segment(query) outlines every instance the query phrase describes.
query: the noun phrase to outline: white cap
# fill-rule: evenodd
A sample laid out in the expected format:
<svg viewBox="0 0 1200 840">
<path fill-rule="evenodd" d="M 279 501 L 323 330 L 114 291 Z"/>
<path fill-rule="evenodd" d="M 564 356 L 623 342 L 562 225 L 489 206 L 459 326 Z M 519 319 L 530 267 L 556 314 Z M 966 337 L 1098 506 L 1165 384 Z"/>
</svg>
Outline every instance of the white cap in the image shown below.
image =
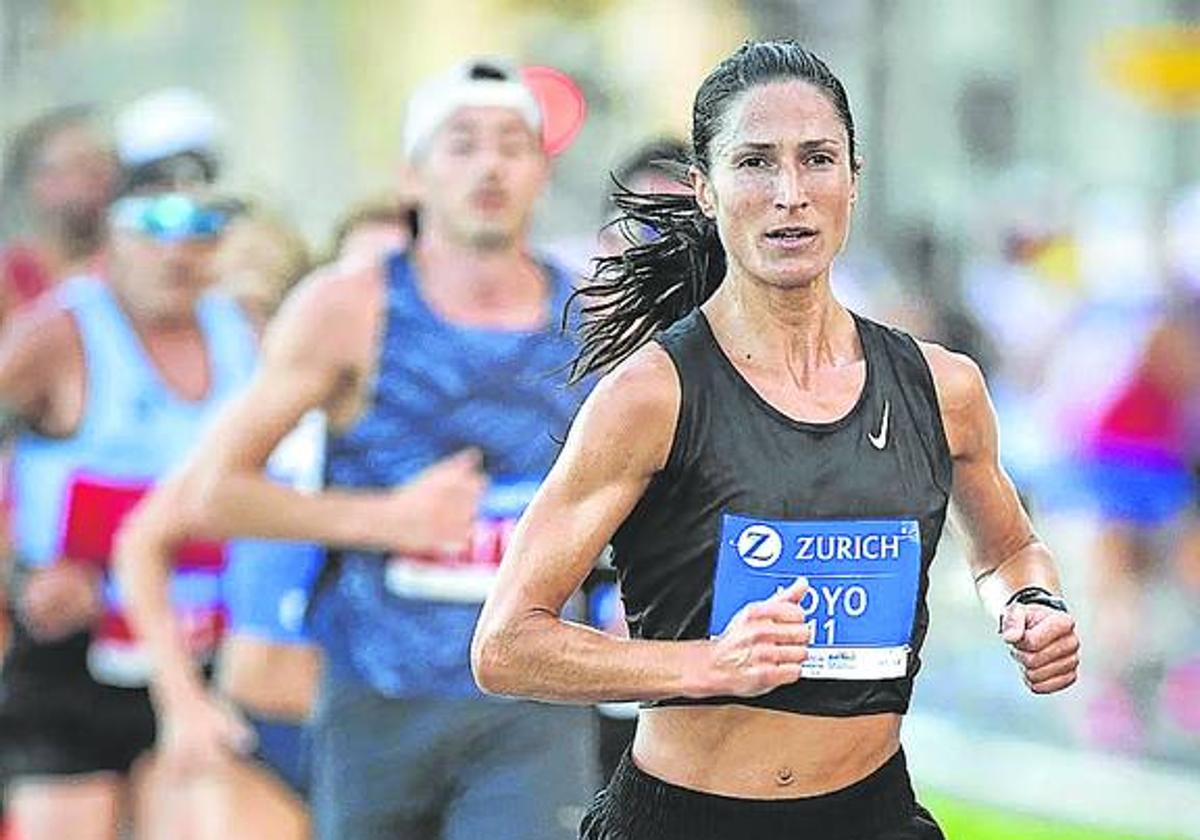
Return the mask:
<svg viewBox="0 0 1200 840">
<path fill-rule="evenodd" d="M 514 109 L 534 133 L 541 136 L 542 114 L 537 98 L 511 63 L 500 59 L 476 58 L 461 63 L 446 73 L 424 82 L 413 93 L 408 104 L 403 136 L 403 150 L 406 159 L 411 160 L 456 110 L 466 107 L 501 107 Z"/>
<path fill-rule="evenodd" d="M 193 91 L 183 88 L 172 88 L 162 90 L 142 97 L 123 110 L 116 118 L 115 127 L 117 150 L 122 163 L 127 167 L 135 167 L 185 152 L 205 152 L 213 155 L 222 128 L 220 118 L 207 101 Z"/>
</svg>

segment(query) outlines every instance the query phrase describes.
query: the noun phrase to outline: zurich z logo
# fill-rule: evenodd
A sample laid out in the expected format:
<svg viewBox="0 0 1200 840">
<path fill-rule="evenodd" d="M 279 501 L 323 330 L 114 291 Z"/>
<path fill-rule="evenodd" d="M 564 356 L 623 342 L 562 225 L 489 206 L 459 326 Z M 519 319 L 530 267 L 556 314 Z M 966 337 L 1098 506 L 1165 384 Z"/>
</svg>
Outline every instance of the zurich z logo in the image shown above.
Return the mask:
<svg viewBox="0 0 1200 840">
<path fill-rule="evenodd" d="M 752 524 L 743 529 L 736 539 L 735 546 L 739 556 L 745 563 L 753 568 L 760 569 L 770 567 L 780 558 L 783 548 L 783 539 L 777 530 L 765 524 Z"/>
</svg>

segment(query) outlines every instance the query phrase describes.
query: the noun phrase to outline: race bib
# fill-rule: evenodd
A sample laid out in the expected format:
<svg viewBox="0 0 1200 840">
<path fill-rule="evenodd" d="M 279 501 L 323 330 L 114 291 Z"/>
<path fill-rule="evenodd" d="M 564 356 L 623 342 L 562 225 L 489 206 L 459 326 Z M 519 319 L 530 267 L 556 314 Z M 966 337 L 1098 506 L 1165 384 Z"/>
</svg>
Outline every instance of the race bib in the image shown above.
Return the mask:
<svg viewBox="0 0 1200 840">
<path fill-rule="evenodd" d="M 802 677 L 858 680 L 896 678 L 906 675 L 919 587 L 921 548 L 919 524 L 914 520 L 785 521 L 726 514 L 722 516 L 721 536 L 715 574 L 710 634 L 720 635 L 736 613 L 748 603 L 765 599 L 803 575 L 810 583 L 801 605 L 807 615 L 811 637 L 808 659 L 802 664 Z"/>
</svg>

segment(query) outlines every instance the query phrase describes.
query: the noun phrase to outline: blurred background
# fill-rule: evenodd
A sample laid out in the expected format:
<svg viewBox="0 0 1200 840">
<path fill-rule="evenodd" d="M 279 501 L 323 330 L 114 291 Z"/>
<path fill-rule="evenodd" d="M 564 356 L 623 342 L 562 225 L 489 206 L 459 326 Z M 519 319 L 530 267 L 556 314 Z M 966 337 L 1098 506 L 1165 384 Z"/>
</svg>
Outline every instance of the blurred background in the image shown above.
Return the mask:
<svg viewBox="0 0 1200 840">
<path fill-rule="evenodd" d="M 1084 681 L 1062 697 L 1030 697 L 981 610 L 951 533 L 933 572 L 932 627 L 905 742 L 920 793 L 955 838 L 1200 838 L 1200 502 L 1193 486 L 1200 448 L 1200 0 L 745 0 L 397 0 L 0 0 L 0 135 L 7 146 L 0 233 L 9 243 L 29 236 L 37 214 L 28 168 L 14 167 L 11 148 L 21 126 L 57 107 L 90 104 L 105 127 L 129 103 L 151 91 L 182 86 L 205 98 L 217 116 L 204 138 L 222 159 L 224 186 L 293 226 L 314 254 L 327 253 L 336 221 L 362 199 L 401 194 L 399 137 L 406 96 L 416 81 L 471 54 L 498 54 L 568 72 L 586 96 L 587 120 L 560 158 L 537 222 L 536 243 L 585 271 L 607 213 L 609 172 L 650 137 L 687 135 L 692 93 L 710 68 L 746 38 L 796 37 L 825 58 L 848 87 L 865 162 L 855 230 L 835 273 L 835 290 L 851 307 L 974 355 L 987 372 L 1000 419 L 1005 462 L 1059 561 L 1084 632 Z"/>
</svg>

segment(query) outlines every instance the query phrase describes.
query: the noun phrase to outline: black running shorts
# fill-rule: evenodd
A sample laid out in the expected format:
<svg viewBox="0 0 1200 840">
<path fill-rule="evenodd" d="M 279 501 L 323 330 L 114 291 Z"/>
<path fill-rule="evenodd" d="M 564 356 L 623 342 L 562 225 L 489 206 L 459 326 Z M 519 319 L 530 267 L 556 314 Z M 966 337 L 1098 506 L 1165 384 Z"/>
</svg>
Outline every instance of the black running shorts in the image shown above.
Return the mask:
<svg viewBox="0 0 1200 840">
<path fill-rule="evenodd" d="M 902 750 L 871 775 L 842 790 L 814 797 L 785 800 L 754 800 L 714 795 L 678 787 L 651 776 L 638 769 L 627 752 L 606 789 L 598 795 L 582 822 L 581 840 L 769 840 L 812 837 L 822 840 L 945 840 L 933 817 L 915 801 Z"/>
</svg>

